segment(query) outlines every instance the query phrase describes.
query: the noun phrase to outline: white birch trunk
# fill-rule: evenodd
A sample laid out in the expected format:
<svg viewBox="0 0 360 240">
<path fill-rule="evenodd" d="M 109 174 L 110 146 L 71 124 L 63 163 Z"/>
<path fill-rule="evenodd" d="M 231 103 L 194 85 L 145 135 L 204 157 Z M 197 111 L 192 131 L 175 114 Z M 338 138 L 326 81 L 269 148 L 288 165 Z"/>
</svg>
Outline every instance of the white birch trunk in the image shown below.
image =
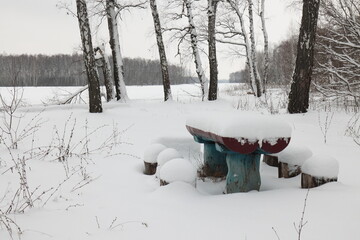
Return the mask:
<svg viewBox="0 0 360 240">
<path fill-rule="evenodd" d="M 248 36 L 244 21 L 243 16 L 239 9 L 238 4 L 231 0 L 228 0 L 228 2 L 234 11 L 235 11 L 240 23 L 241 29 L 243 36 L 243 37 L 245 48 L 247 63 L 249 70 L 250 81 L 250 85 L 252 89 L 253 92 L 256 93 L 256 89 L 257 89 L 255 78 L 253 70 L 253 64 L 254 66 L 253 60 L 251 54 L 250 47 L 250 43 L 249 36 Z"/>
<path fill-rule="evenodd" d="M 254 26 L 253 7 L 253 1 L 251 0 L 247 0 L 248 2 L 248 8 L 250 28 L 250 36 L 251 50 L 250 48 L 252 62 L 253 64 L 253 68 L 252 70 L 254 75 L 256 88 L 255 94 L 258 98 L 259 97 L 261 96 L 263 91 L 261 90 L 263 89 L 262 85 L 262 81 L 261 81 L 259 72 L 257 67 L 256 50 L 255 34 L 254 30 Z"/>
<path fill-rule="evenodd" d="M 121 52 L 119 36 L 118 27 L 115 9 L 114 0 L 107 0 L 106 3 L 107 16 L 108 20 L 108 24 L 110 39 L 110 45 L 112 49 L 112 53 L 114 65 L 114 78 L 116 90 L 117 100 L 127 101 L 128 97 L 124 79 L 124 75 L 123 58 Z"/>
<path fill-rule="evenodd" d="M 190 29 L 191 46 L 193 51 L 194 63 L 195 63 L 196 71 L 200 83 L 202 94 L 202 100 L 203 102 L 208 93 L 208 82 L 206 79 L 205 73 L 204 73 L 198 47 L 198 36 L 195 25 L 194 20 L 193 21 L 194 17 L 192 10 L 191 0 L 184 0 L 185 5 L 187 10 L 187 16 Z"/>
<path fill-rule="evenodd" d="M 265 0 L 261 0 L 261 10 L 260 15 L 262 27 L 263 36 L 264 40 L 264 73 L 262 81 L 263 82 L 262 87 L 263 93 L 265 93 L 266 89 L 267 82 L 268 78 L 269 64 L 269 49 L 268 36 L 266 27 L 265 14 Z"/>
<path fill-rule="evenodd" d="M 95 51 L 98 51 L 101 57 L 101 59 L 99 59 L 101 62 L 101 67 L 103 72 L 104 78 L 104 82 L 106 90 L 106 96 L 107 102 L 108 102 L 114 99 L 115 96 L 114 93 L 113 89 L 114 87 L 112 79 L 112 74 L 110 62 L 108 57 L 105 52 L 105 48 L 104 45 L 101 46 L 95 49 Z"/>
</svg>

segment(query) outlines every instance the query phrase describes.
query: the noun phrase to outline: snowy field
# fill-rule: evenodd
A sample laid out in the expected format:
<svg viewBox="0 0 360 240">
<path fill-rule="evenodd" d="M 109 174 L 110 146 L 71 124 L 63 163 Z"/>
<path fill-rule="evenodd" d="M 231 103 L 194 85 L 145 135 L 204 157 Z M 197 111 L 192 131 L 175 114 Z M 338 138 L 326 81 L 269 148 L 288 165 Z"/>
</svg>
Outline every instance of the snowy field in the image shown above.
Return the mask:
<svg viewBox="0 0 360 240">
<path fill-rule="evenodd" d="M 17 235 L 15 224 L 6 221 L 5 217 L 0 218 L 0 240 L 11 239 L 5 225 L 13 227 L 13 239 L 34 240 L 146 240 L 201 240 L 236 239 L 252 240 L 277 239 L 285 240 L 298 239 L 296 230 L 302 215 L 307 190 L 300 188 L 300 176 L 289 179 L 277 179 L 277 169 L 261 163 L 261 190 L 246 193 L 224 194 L 225 182 L 197 179 L 195 186 L 180 181 L 160 187 L 157 177 L 143 174 L 143 151 L 152 143 L 157 142 L 176 149 L 197 167 L 202 163 L 202 148 L 185 129 L 186 118 L 200 112 L 228 111 L 232 112 L 255 111 L 263 114 L 278 113 L 280 118 L 292 126 L 292 144 L 306 145 L 315 154 L 327 154 L 339 162 L 338 182 L 329 183 L 310 190 L 307 200 L 301 239 L 306 240 L 360 240 L 360 148 L 347 133 L 348 127 L 356 113 L 349 111 L 334 110 L 326 112 L 329 108 L 312 109 L 308 114 L 285 115 L 285 98 L 280 90 L 274 90 L 266 104 L 257 101 L 244 90 L 233 92 L 234 84 L 220 84 L 219 100 L 214 102 L 202 102 L 195 95 L 199 95 L 199 89 L 193 85 L 172 86 L 174 101 L 162 103 L 162 86 L 128 87 L 128 95 L 132 100 L 126 103 L 103 103 L 103 114 L 89 114 L 87 104 L 61 105 L 42 105 L 57 94 L 60 98 L 68 91 L 73 91 L 77 88 L 25 88 L 23 96 L 23 107 L 18 108 L 12 123 L 18 137 L 24 137 L 17 145 L 17 149 L 11 145 L 10 135 L 3 132 L 0 147 L 0 209 L 21 228 L 23 234 Z M 0 93 L 4 96 L 9 95 L 9 89 L 1 88 Z M 4 118 L 0 124 L 5 131 Z M 326 143 L 324 133 L 327 124 Z"/>
</svg>

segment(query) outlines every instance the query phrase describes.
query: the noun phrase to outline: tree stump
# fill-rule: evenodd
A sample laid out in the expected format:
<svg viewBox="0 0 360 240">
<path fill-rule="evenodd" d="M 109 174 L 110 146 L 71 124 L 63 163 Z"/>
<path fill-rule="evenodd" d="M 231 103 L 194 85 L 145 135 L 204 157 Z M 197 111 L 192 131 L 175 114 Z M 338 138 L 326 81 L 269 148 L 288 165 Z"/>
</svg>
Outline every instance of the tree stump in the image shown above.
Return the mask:
<svg viewBox="0 0 360 240">
<path fill-rule="evenodd" d="M 337 177 L 332 178 L 322 177 L 318 177 L 312 176 L 308 174 L 304 173 L 302 173 L 301 176 L 301 188 L 306 188 L 304 189 L 317 187 L 319 186 L 329 182 L 335 182 L 337 181 Z"/>
<path fill-rule="evenodd" d="M 300 174 L 301 172 L 301 167 L 296 165 L 292 165 L 287 163 L 279 162 L 278 167 L 278 177 L 281 178 L 291 178 L 296 176 Z"/>
<path fill-rule="evenodd" d="M 263 163 L 264 161 L 267 165 L 275 167 L 278 167 L 279 163 L 278 161 L 278 157 L 276 156 L 268 155 L 264 155 L 263 158 Z"/>
<path fill-rule="evenodd" d="M 149 175 L 154 175 L 156 173 L 157 165 L 158 165 L 156 161 L 155 163 L 144 162 L 144 174 Z"/>
</svg>

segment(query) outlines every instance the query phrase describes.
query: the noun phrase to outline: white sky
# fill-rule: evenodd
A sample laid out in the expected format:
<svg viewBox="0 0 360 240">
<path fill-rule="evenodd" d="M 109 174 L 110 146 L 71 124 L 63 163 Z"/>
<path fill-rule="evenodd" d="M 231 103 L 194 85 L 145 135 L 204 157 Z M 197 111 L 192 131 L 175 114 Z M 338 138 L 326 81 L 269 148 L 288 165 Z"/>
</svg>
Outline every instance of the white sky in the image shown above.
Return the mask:
<svg viewBox="0 0 360 240">
<path fill-rule="evenodd" d="M 80 37 L 77 20 L 56 6 L 59 0 L 0 0 L 0 53 L 15 54 L 24 54 L 22 53 L 35 54 L 41 53 L 43 54 L 72 53 L 79 50 L 80 42 Z M 155 38 L 152 34 L 153 30 L 153 24 L 150 11 L 148 9 L 134 12 L 125 15 L 120 23 L 120 33 L 123 55 L 126 57 L 138 57 L 156 59 L 159 57 L 155 43 Z M 298 13 L 286 7 L 290 0 L 267 0 L 267 26 L 270 42 L 273 44 L 282 40 L 289 36 L 289 31 L 292 26 L 297 31 Z M 243 66 L 244 59 L 232 56 L 227 50 L 219 47 L 219 75 L 220 79 L 227 79 L 230 73 L 241 69 Z M 171 63 L 178 63 L 179 59 L 174 57 L 176 51 L 174 45 L 166 44 L 168 57 Z M 104 42 L 108 42 L 107 31 L 100 30 L 94 37 L 94 43 Z M 64 0 L 67 2 L 72 2 L 75 7 L 75 0 Z M 202 60 L 206 65 L 206 58 Z M 103 26 L 106 28 L 106 21 Z"/>
</svg>

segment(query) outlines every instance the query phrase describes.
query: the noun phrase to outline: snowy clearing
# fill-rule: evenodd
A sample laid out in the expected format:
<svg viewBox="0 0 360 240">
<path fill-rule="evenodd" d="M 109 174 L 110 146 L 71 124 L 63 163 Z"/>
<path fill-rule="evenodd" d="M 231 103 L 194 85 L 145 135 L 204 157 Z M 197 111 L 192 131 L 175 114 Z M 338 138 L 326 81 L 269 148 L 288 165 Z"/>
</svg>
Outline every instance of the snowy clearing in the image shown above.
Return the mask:
<svg viewBox="0 0 360 240">
<path fill-rule="evenodd" d="M 5 213 L 19 187 L 20 179 L 17 169 L 26 169 L 28 190 L 33 201 L 33 208 L 24 208 L 24 213 L 13 213 L 25 204 L 21 194 L 8 215 L 18 224 L 23 232 L 19 237 L 23 240 L 81 240 L 118 239 L 135 240 L 154 239 L 158 240 L 233 239 L 261 240 L 266 239 L 281 239 L 297 239 L 297 233 L 293 224 L 299 224 L 307 191 L 300 188 L 300 176 L 289 179 L 277 179 L 277 169 L 261 163 L 261 190 L 245 193 L 223 194 L 225 182 L 197 179 L 195 187 L 191 184 L 176 182 L 160 187 L 158 178 L 143 174 L 145 150 L 153 143 L 160 143 L 167 147 L 176 149 L 185 159 L 189 159 L 196 168 L 201 165 L 202 153 L 201 145 L 195 142 L 185 127 L 186 119 L 199 112 L 222 112 L 247 111 L 263 113 L 280 112 L 277 118 L 289 123 L 292 128 L 291 144 L 307 146 L 314 155 L 325 154 L 337 160 L 339 164 L 338 182 L 329 183 L 310 190 L 305 213 L 306 224 L 302 233 L 302 240 L 337 239 L 360 240 L 360 176 L 360 148 L 347 133 L 349 121 L 355 114 L 335 110 L 332 122 L 327 132 L 325 145 L 320 116 L 328 114 L 322 110 L 293 115 L 286 114 L 282 104 L 284 97 L 279 90 L 272 90 L 273 103 L 267 105 L 254 100 L 253 96 L 234 93 L 232 84 L 220 84 L 220 99 L 214 102 L 202 102 L 192 95 L 200 93 L 199 88 L 193 85 L 172 86 L 174 101 L 162 103 L 162 86 L 127 87 L 130 101 L 123 103 L 112 102 L 103 104 L 104 112 L 100 114 L 89 114 L 87 104 L 42 106 L 42 102 L 54 97 L 55 88 L 26 88 L 24 93 L 25 107 L 19 108 L 17 113 L 23 116 L 19 128 L 23 130 L 32 119 L 39 119 L 40 129 L 18 143 L 18 149 L 7 149 L 2 142 L 0 146 L 0 209 Z M 0 240 L 11 238 L 0 221 Z M 21 162 L 25 161 L 24 168 L 14 166 L 14 162 Z M 3 133 L 3 141 L 9 145 L 9 137 Z M 8 94 L 7 89 L 0 87 L 0 94 Z M 62 88 L 72 92 L 77 88 Z M 14 240 L 18 237 L 14 231 Z"/>
</svg>

